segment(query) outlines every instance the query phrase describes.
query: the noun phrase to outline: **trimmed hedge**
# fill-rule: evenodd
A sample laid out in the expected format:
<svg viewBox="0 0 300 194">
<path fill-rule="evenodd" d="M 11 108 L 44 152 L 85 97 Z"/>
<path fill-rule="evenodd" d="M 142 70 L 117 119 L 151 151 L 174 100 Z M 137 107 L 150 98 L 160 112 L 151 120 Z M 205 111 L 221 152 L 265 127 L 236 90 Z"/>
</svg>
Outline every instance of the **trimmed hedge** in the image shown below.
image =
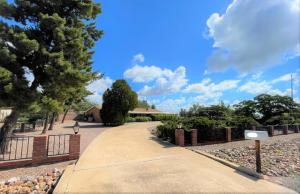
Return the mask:
<svg viewBox="0 0 300 194">
<path fill-rule="evenodd" d="M 126 122 L 136 122 L 136 119 L 132 117 L 127 117 L 126 120 Z"/>
<path fill-rule="evenodd" d="M 137 116 L 139 117 L 135 117 L 135 121 L 138 122 L 145 122 L 152 121 L 151 117 Z"/>
<path fill-rule="evenodd" d="M 154 114 L 151 116 L 153 121 L 164 121 L 177 119 L 179 117 L 175 114 Z"/>
</svg>

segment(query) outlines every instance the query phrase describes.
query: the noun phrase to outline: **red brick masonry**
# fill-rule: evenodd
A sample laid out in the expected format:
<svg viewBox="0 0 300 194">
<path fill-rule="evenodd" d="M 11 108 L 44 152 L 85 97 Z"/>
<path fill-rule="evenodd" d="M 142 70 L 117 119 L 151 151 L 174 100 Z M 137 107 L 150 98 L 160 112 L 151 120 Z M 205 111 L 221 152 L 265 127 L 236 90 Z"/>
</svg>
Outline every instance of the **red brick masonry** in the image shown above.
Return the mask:
<svg viewBox="0 0 300 194">
<path fill-rule="evenodd" d="M 80 134 L 74 135 L 76 134 L 72 134 L 71 136 L 70 134 L 69 150 L 69 154 L 64 155 L 52 156 L 48 156 L 47 154 L 48 136 L 35 136 L 33 142 L 33 144 L 32 159 L 22 160 L 16 160 L 4 161 L 0 162 L 0 169 L 9 168 L 14 168 L 26 166 L 31 165 L 38 165 L 44 163 L 51 163 L 78 159 L 80 155 Z"/>
</svg>

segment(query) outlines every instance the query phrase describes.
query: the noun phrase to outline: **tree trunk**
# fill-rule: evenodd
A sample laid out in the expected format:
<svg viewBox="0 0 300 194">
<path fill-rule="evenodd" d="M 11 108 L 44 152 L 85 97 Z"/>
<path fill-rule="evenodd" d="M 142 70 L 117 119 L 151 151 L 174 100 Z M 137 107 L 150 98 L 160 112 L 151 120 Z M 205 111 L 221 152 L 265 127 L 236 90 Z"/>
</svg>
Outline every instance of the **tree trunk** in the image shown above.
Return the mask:
<svg viewBox="0 0 300 194">
<path fill-rule="evenodd" d="M 66 116 L 69 110 L 69 108 L 67 108 L 64 113 L 61 123 L 64 123 L 65 119 Z"/>
<path fill-rule="evenodd" d="M 19 116 L 19 112 L 13 109 L 11 113 L 8 117 L 6 117 L 3 125 L 0 130 L 0 153 L 4 153 L 5 149 L 6 142 L 6 138 L 11 131 L 12 133 L 12 130 L 16 124 Z"/>
<path fill-rule="evenodd" d="M 44 127 L 42 133 L 43 134 L 45 134 L 47 130 L 48 122 L 49 112 L 47 111 L 45 120 Z"/>
<path fill-rule="evenodd" d="M 49 128 L 47 129 L 49 130 L 53 130 L 53 128 L 55 121 L 56 113 L 54 112 L 53 111 L 52 115 Z"/>
</svg>

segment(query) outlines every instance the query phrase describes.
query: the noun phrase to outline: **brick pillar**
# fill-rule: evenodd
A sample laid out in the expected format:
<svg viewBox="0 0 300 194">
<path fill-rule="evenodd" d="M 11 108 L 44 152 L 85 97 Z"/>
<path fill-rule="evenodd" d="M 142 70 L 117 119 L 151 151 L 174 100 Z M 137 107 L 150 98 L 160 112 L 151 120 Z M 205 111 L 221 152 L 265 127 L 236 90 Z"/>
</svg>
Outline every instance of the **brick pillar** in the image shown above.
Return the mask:
<svg viewBox="0 0 300 194">
<path fill-rule="evenodd" d="M 274 136 L 274 126 L 269 126 L 269 135 L 270 137 Z"/>
<path fill-rule="evenodd" d="M 256 126 L 252 126 L 252 130 L 256 131 L 254 130 L 256 130 Z"/>
<path fill-rule="evenodd" d="M 72 134 L 71 136 L 70 134 L 69 147 L 69 159 L 71 160 L 78 159 L 80 155 L 80 134 Z"/>
<path fill-rule="evenodd" d="M 299 128 L 300 128 L 298 123 L 297 125 L 296 123 L 295 133 L 299 133 Z"/>
<path fill-rule="evenodd" d="M 183 147 L 184 147 L 184 130 L 182 129 L 176 129 L 175 132 L 175 144 L 180 146 Z"/>
<path fill-rule="evenodd" d="M 226 142 L 231 142 L 232 141 L 231 134 L 231 128 L 227 128 L 225 129 L 226 131 Z"/>
<path fill-rule="evenodd" d="M 192 146 L 196 146 L 197 144 L 197 129 L 191 129 L 191 142 Z"/>
<path fill-rule="evenodd" d="M 36 164 L 44 162 L 47 158 L 47 136 L 35 136 L 33 140 L 33 144 L 32 159 L 34 164 Z"/>
<path fill-rule="evenodd" d="M 288 133 L 288 125 L 284 125 L 283 132 L 283 134 L 287 135 Z"/>
</svg>

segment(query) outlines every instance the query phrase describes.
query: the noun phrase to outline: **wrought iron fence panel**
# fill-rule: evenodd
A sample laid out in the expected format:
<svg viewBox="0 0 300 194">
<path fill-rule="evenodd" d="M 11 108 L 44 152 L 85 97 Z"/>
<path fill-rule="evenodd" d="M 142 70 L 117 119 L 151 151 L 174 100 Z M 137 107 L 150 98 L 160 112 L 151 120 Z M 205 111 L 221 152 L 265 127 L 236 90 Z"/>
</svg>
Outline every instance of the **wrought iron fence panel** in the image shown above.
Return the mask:
<svg viewBox="0 0 300 194">
<path fill-rule="evenodd" d="M 293 125 L 288 125 L 288 133 L 295 133 L 297 129 L 297 125 L 295 124 Z"/>
<path fill-rule="evenodd" d="M 69 148 L 70 134 L 63 134 L 59 135 L 49 135 L 48 138 L 47 152 L 48 156 L 52 156 L 63 155 L 69 154 Z"/>
<path fill-rule="evenodd" d="M 4 146 L 4 151 L 2 154 L 0 151 L 0 162 L 2 161 L 17 160 L 30 159 L 32 158 L 33 142 L 33 136 L 26 136 L 22 137 L 6 137 L 6 142 Z"/>
<path fill-rule="evenodd" d="M 284 133 L 284 131 L 285 125 L 274 125 L 274 135 L 283 135 Z"/>
</svg>

